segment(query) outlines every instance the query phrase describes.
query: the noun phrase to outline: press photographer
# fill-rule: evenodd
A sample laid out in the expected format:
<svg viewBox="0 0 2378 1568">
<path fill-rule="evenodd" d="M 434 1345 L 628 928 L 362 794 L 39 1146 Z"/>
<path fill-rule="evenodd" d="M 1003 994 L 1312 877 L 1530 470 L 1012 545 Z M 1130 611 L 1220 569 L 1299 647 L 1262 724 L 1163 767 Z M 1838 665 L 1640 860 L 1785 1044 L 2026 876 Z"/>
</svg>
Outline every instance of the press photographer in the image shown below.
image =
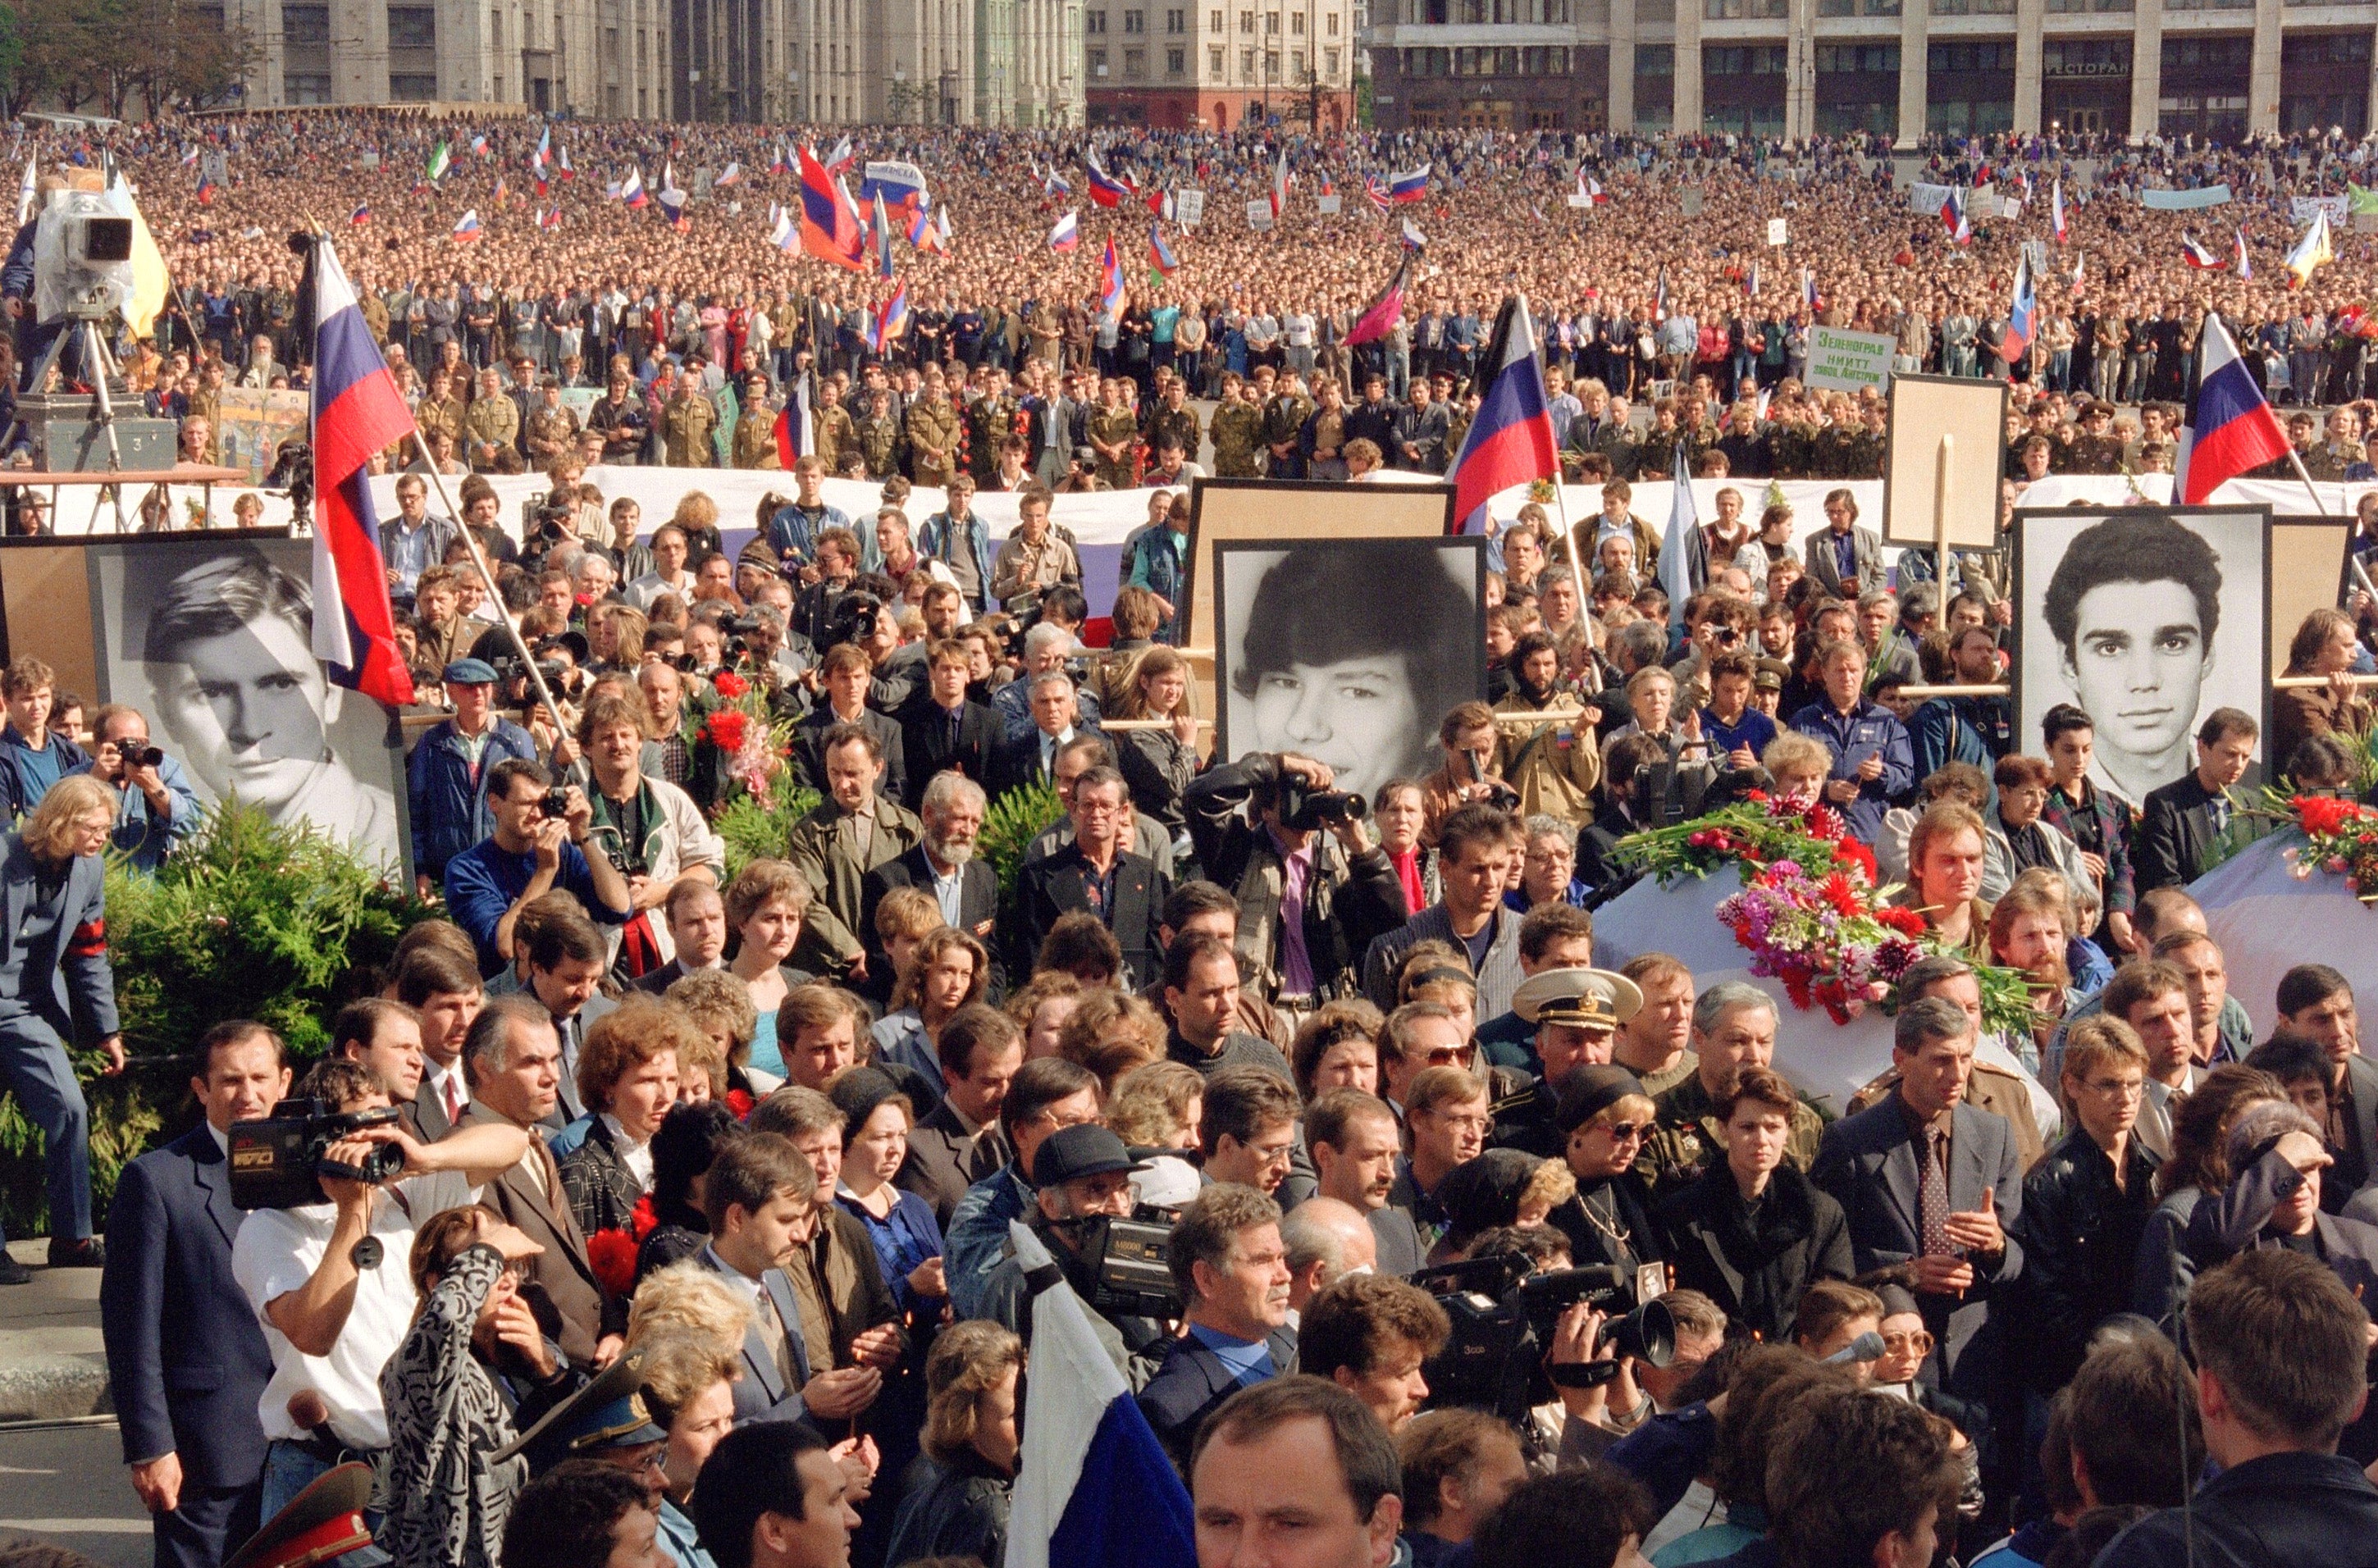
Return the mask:
<svg viewBox="0 0 2378 1568">
<path fill-rule="evenodd" d="M 1082 1125 L 1053 1131 L 1035 1151 L 1032 1174 L 1037 1185 L 1035 1205 L 1025 1222 L 1056 1261 L 1051 1271 L 1027 1271 L 1019 1258 L 1008 1255 L 991 1272 L 978 1315 L 993 1320 L 1029 1340 L 1033 1324 L 1032 1298 L 1062 1277 L 1090 1309 L 1091 1328 L 1135 1392 L 1154 1375 L 1170 1335 L 1167 1320 L 1177 1317 L 1182 1307 L 1162 1251 L 1171 1227 L 1162 1221 L 1135 1221 L 1133 1174 L 1142 1169 L 1115 1133 L 1101 1125 Z"/>
<path fill-rule="evenodd" d="M 436 1214 L 477 1202 L 478 1188 L 523 1157 L 529 1135 L 514 1127 L 474 1124 L 434 1144 L 421 1144 L 392 1120 L 358 1128 L 320 1144 L 319 1158 L 358 1170 L 395 1151 L 402 1156 L 394 1175 L 376 1184 L 317 1174 L 320 1201 L 253 1209 L 241 1223 L 233 1251 L 233 1275 L 264 1325 L 275 1369 L 259 1408 L 269 1442 L 260 1510 L 268 1519 L 318 1477 L 349 1457 L 369 1460 L 390 1441 L 380 1394 L 380 1370 L 402 1343 L 414 1317 L 416 1297 L 408 1264 L 415 1230 Z M 376 1073 L 349 1062 L 324 1061 L 308 1072 L 297 1093 L 332 1114 L 350 1118 L 390 1107 L 390 1094 Z M 234 1149 L 272 1124 L 234 1123 L 228 1133 Z"/>
<path fill-rule="evenodd" d="M 69 772 L 89 772 L 117 791 L 120 802 L 109 842 L 133 869 L 153 873 L 176 845 L 197 829 L 202 813 L 199 802 L 180 762 L 150 744 L 149 722 L 137 710 L 122 704 L 107 704 L 96 712 L 94 758 Z"/>
<path fill-rule="evenodd" d="M 582 789 L 556 785 L 545 767 L 532 760 L 514 757 L 497 763 L 487 774 L 486 800 L 496 823 L 492 834 L 448 862 L 443 883 L 451 916 L 474 940 L 483 978 L 501 974 L 514 956 L 513 928 L 524 905 L 557 887 L 573 894 L 599 924 L 619 925 L 632 914 L 632 898 L 626 878 L 600 850 L 591 857 L 584 852 L 593 827 L 593 808 Z"/>
</svg>

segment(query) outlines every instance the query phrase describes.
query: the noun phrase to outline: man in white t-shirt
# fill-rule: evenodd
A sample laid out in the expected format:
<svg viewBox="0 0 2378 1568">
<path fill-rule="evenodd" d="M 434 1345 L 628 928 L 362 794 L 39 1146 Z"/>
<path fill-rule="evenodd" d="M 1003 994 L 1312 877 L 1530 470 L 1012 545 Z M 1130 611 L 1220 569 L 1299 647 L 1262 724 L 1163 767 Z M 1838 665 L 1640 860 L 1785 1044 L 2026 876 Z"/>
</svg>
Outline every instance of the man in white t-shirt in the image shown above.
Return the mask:
<svg viewBox="0 0 2378 1568">
<path fill-rule="evenodd" d="M 416 1303 L 408 1263 L 415 1229 L 438 1212 L 476 1203 L 479 1187 L 524 1156 L 528 1134 L 510 1126 L 473 1126 L 425 1145 L 392 1124 L 366 1130 L 329 1146 L 326 1158 L 354 1163 L 375 1145 L 395 1143 L 405 1152 L 404 1175 L 380 1187 L 323 1178 L 327 1202 L 286 1209 L 258 1209 L 247 1214 L 233 1248 L 234 1277 L 259 1315 L 275 1369 L 259 1402 L 258 1418 L 269 1441 L 259 1516 L 270 1518 L 315 1478 L 348 1457 L 368 1461 L 390 1442 L 379 1390 L 380 1371 L 410 1329 Z M 375 1072 L 350 1061 L 324 1061 L 309 1072 L 298 1092 L 347 1114 L 390 1106 L 390 1090 Z"/>
</svg>

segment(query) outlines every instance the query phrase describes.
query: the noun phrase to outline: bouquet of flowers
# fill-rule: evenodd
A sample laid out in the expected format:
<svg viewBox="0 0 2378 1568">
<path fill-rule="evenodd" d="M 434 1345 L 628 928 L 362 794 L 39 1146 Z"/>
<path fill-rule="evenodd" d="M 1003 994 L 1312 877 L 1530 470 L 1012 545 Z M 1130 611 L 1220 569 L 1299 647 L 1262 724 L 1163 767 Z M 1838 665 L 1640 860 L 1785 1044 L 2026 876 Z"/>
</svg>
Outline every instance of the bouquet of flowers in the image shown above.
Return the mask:
<svg viewBox="0 0 2378 1568">
<path fill-rule="evenodd" d="M 781 726 L 769 712 L 764 692 L 733 671 L 720 671 L 711 681 L 722 705 L 689 720 L 688 748 L 707 744 L 719 757 L 721 776 L 727 782 L 729 801 L 739 793 L 765 809 L 791 784 L 789 726 Z"/>
<path fill-rule="evenodd" d="M 1756 868 L 1788 859 L 1820 877 L 1837 869 L 1854 872 L 1871 887 L 1878 872 L 1871 851 L 1849 833 L 1845 821 L 1830 808 L 1819 803 L 1803 813 L 1754 790 L 1739 802 L 1689 821 L 1630 835 L 1618 845 L 1618 856 L 1669 884 L 1683 875 L 1703 880 L 1719 867 L 1744 861 Z"/>
<path fill-rule="evenodd" d="M 1869 1004 L 1882 1000 L 1892 984 L 1923 954 L 1924 921 L 1916 913 L 1881 904 L 1866 880 L 1849 868 L 1814 875 L 1795 860 L 1782 858 L 1746 876 L 1743 891 L 1720 902 L 1715 913 L 1751 955 L 1751 973 L 1781 980 L 1796 1007 L 1805 1011 L 1820 1004 L 1838 1023 L 1849 1023 Z"/>
<path fill-rule="evenodd" d="M 632 1212 L 629 1227 L 607 1227 L 596 1230 L 586 1239 L 590 1266 L 607 1290 L 622 1298 L 633 1293 L 636 1260 L 642 1244 L 656 1226 L 656 1215 L 649 1193 L 640 1198 Z"/>
<path fill-rule="evenodd" d="M 2317 870 L 2346 877 L 2355 897 L 2365 904 L 2378 904 L 2378 810 L 2348 799 L 2321 796 L 2297 796 L 2286 800 L 2287 813 L 2309 842 L 2305 846 L 2284 852 L 2295 878 L 2308 880 Z"/>
</svg>

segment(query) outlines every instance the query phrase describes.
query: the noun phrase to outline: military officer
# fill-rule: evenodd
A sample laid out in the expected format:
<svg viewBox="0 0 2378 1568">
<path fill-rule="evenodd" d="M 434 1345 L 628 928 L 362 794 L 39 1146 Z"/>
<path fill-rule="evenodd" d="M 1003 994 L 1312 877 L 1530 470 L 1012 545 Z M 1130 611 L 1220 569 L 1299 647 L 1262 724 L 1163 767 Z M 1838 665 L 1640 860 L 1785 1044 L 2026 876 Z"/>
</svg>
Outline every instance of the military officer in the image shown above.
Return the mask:
<svg viewBox="0 0 2378 1568">
<path fill-rule="evenodd" d="M 1641 1008 L 1641 988 L 1621 974 L 1586 967 L 1564 967 L 1544 970 L 1525 980 L 1513 995 L 1513 1010 L 1521 1021 L 1535 1025 L 1535 1048 L 1543 1071 L 1511 1095 L 1498 1095 L 1493 1107 L 1495 1143 L 1550 1158 L 1562 1158 L 1565 1138 L 1553 1119 L 1564 1078 L 1579 1067 L 1610 1064 L 1615 1030 Z"/>
<path fill-rule="evenodd" d="M 707 467 L 713 464 L 712 435 L 719 417 L 710 395 L 691 377 L 682 377 L 665 408 L 663 428 L 666 464 L 676 467 Z"/>
<path fill-rule="evenodd" d="M 911 453 L 912 481 L 919 486 L 944 487 L 957 469 L 962 424 L 957 412 L 950 403 L 938 375 L 927 381 L 924 393 L 907 411 L 905 427 Z"/>
</svg>

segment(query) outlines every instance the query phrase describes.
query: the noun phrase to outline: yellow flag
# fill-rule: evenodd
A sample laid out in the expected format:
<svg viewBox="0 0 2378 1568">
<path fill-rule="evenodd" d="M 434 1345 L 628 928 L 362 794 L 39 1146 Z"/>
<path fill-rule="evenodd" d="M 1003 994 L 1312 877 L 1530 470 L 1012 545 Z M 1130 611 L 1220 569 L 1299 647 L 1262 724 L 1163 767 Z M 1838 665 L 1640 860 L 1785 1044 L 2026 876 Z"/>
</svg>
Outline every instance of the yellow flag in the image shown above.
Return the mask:
<svg viewBox="0 0 2378 1568">
<path fill-rule="evenodd" d="M 171 293 L 170 276 L 161 251 L 126 184 L 119 174 L 107 192 L 111 207 L 131 219 L 134 228 L 131 263 L 134 276 L 134 296 L 126 308 L 126 322 L 135 336 L 148 337 Z"/>
</svg>

